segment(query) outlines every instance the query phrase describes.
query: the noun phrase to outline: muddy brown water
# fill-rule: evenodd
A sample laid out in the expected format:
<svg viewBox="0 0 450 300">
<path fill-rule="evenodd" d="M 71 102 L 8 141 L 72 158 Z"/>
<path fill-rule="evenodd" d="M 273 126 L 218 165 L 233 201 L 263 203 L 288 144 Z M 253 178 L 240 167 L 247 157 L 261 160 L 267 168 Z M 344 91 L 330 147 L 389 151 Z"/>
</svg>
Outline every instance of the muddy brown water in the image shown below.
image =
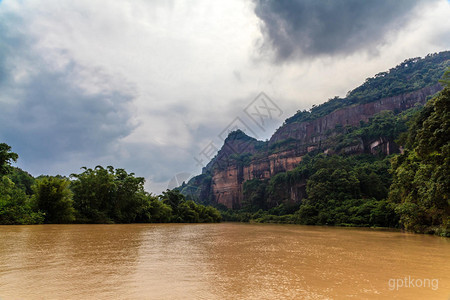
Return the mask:
<svg viewBox="0 0 450 300">
<path fill-rule="evenodd" d="M 433 236 L 366 229 L 284 225 L 222 223 L 218 224 L 165 224 L 0 226 L 0 299 L 259 299 L 450 299 L 450 239 Z"/>
</svg>

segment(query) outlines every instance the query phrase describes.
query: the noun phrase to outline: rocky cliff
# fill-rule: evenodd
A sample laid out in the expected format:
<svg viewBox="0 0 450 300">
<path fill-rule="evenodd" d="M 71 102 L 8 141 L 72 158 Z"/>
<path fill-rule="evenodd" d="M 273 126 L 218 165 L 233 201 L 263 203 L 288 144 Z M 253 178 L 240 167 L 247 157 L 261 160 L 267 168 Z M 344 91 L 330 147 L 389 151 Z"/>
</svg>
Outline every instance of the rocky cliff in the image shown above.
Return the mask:
<svg viewBox="0 0 450 300">
<path fill-rule="evenodd" d="M 346 125 L 355 126 L 359 125 L 361 121 L 366 122 L 375 114 L 382 111 L 387 110 L 399 112 L 410 108 L 417 104 L 424 104 L 429 96 L 434 94 L 442 89 L 440 83 L 417 90 L 413 92 L 402 94 L 392 97 L 383 98 L 373 102 L 359 105 L 355 105 L 334 111 L 327 115 L 318 119 L 309 122 L 297 123 L 291 123 L 281 127 L 275 133 L 270 140 L 270 145 L 289 138 L 296 139 L 303 143 L 310 143 L 316 146 L 322 141 L 326 140 L 328 135 L 326 133 L 331 130 L 334 130 L 337 125 Z"/>
<path fill-rule="evenodd" d="M 335 138 L 344 128 L 357 127 L 368 121 L 375 115 L 383 111 L 391 111 L 397 114 L 415 106 L 425 104 L 428 98 L 442 89 L 436 79 L 435 84 L 430 84 L 415 90 L 373 100 L 356 103 L 349 102 L 351 98 L 338 99 L 341 107 L 333 110 L 323 115 L 308 116 L 307 120 L 298 120 L 293 117 L 287 120 L 273 135 L 268 142 L 262 142 L 248 136 L 240 130 L 230 133 L 216 156 L 203 170 L 203 174 L 192 179 L 182 191 L 196 199 L 211 204 L 220 204 L 233 209 L 240 208 L 244 199 L 244 183 L 252 179 L 267 180 L 279 173 L 294 169 L 307 153 L 375 153 L 391 154 L 400 151 L 392 138 L 381 136 L 368 139 L 359 138 L 341 147 L 337 147 Z M 305 182 L 298 182 L 289 187 L 290 201 L 300 201 L 305 195 Z M 449 61 L 447 52 L 444 61 L 447 66 Z M 333 103 L 326 103 L 322 105 L 332 107 Z M 396 68 L 405 68 L 404 63 Z M 354 90 L 361 94 L 359 88 Z"/>
<path fill-rule="evenodd" d="M 402 111 L 412 107 L 417 104 L 424 104 L 428 96 L 432 95 L 441 90 L 441 86 L 437 84 L 417 91 L 383 99 L 370 103 L 352 106 L 337 110 L 321 118 L 308 122 L 288 124 L 279 128 L 266 145 L 251 138 L 241 131 L 237 131 L 230 134 L 219 153 L 203 172 L 210 172 L 211 178 L 210 191 L 212 201 L 224 205 L 229 208 L 240 208 L 243 198 L 243 183 L 248 180 L 257 179 L 268 179 L 278 173 L 291 170 L 296 167 L 304 155 L 312 151 L 329 152 L 332 145 L 336 126 L 341 125 L 357 126 L 361 122 L 366 122 L 375 114 L 385 110 Z M 398 148 L 393 141 L 381 137 L 377 139 L 360 143 L 341 150 L 344 152 L 361 153 L 365 152 L 374 153 L 378 151 L 388 154 L 397 152 Z M 302 185 L 291 188 L 292 200 L 300 200 L 304 194 L 304 189 Z"/>
</svg>

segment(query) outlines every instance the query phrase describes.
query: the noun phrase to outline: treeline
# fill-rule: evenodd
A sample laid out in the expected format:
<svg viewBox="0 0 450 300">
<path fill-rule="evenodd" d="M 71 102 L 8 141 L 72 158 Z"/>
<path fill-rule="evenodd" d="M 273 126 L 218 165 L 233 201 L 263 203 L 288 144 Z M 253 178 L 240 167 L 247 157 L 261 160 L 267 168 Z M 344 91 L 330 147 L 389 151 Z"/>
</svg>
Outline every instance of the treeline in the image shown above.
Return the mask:
<svg viewBox="0 0 450 300">
<path fill-rule="evenodd" d="M 157 196 L 147 193 L 144 189 L 144 177 L 135 177 L 133 173 L 128 173 L 123 169 L 115 169 L 110 166 L 106 168 L 98 166 L 93 169 L 84 168 L 83 172 L 79 174 L 72 174 L 69 179 L 61 176 L 42 176 L 35 178 L 18 168 L 12 168 L 11 163 L 17 160 L 18 156 L 7 144 L 0 143 L 0 224 L 83 223 L 149 223 L 186 222 L 193 223 L 218 222 L 222 219 L 219 211 L 211 206 L 205 206 L 186 200 L 184 196 L 177 191 L 168 190 Z"/>
<path fill-rule="evenodd" d="M 397 156 L 392 159 L 392 166 L 393 182 L 390 188 L 389 200 L 395 207 L 403 227 L 416 232 L 427 232 L 450 236 L 450 100 L 450 72 L 446 72 L 443 82 L 447 86 L 438 96 L 429 101 L 416 117 L 410 128 L 405 142 L 406 150 L 402 155 Z"/>
<path fill-rule="evenodd" d="M 362 85 L 351 91 L 349 91 L 345 98 L 335 97 L 324 103 L 313 107 L 309 110 L 298 111 L 295 115 L 287 119 L 284 123 L 302 122 L 316 119 L 326 115 L 340 108 L 358 103 L 361 104 L 378 100 L 382 98 L 389 97 L 413 91 L 436 84 L 450 65 L 450 51 L 445 51 L 440 53 L 430 54 L 423 58 L 418 57 L 408 59 L 386 72 L 382 72 L 377 74 L 373 77 L 367 79 Z"/>
<path fill-rule="evenodd" d="M 450 236 L 450 93 L 449 80 L 450 74 L 447 70 L 441 83 L 446 88 L 421 108 L 417 107 L 397 115 L 392 112 L 383 112 L 375 116 L 370 122 L 354 128 L 349 127 L 343 128 L 341 133 L 336 135 L 334 152 L 352 145 L 360 139 L 370 140 L 379 137 L 394 140 L 405 148 L 404 153 L 386 156 L 381 153 L 373 155 L 349 155 L 343 154 L 327 155 L 318 153 L 306 155 L 294 170 L 278 174 L 267 180 L 256 179 L 245 182 L 243 186 L 244 200 L 242 209 L 238 211 L 228 210 L 224 207 L 220 207 L 224 220 L 232 221 L 288 223 L 322 225 L 398 227 L 417 232 Z M 291 191 L 302 187 L 306 196 L 299 205 L 291 202 Z"/>
</svg>

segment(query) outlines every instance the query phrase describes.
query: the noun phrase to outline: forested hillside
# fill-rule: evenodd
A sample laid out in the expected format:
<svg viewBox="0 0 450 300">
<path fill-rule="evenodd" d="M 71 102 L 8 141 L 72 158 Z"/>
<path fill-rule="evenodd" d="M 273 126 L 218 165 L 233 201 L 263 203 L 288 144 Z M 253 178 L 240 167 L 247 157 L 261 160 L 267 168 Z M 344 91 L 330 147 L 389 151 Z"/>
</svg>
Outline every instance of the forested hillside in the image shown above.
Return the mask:
<svg viewBox="0 0 450 300">
<path fill-rule="evenodd" d="M 430 54 L 423 58 L 411 58 L 406 60 L 397 66 L 385 72 L 378 73 L 373 77 L 369 78 L 360 86 L 348 92 L 345 98 L 335 97 L 320 105 L 314 106 L 308 111 L 299 111 L 293 116 L 287 119 L 284 123 L 288 124 L 294 122 L 301 122 L 313 120 L 328 114 L 337 109 L 358 103 L 361 104 L 375 101 L 379 99 L 393 96 L 409 92 L 420 89 L 438 82 L 442 75 L 449 66 L 450 55 L 450 51 L 440 52 L 441 53 Z"/>
<path fill-rule="evenodd" d="M 449 234 L 449 143 L 450 129 L 448 73 L 443 74 L 450 64 L 450 52 L 446 51 L 423 58 L 408 59 L 396 67 L 367 80 L 363 85 L 349 92 L 346 98 L 335 98 L 308 111 L 299 112 L 287 120 L 268 142 L 264 143 L 247 136 L 242 132 L 231 133 L 218 153 L 201 175 L 182 185 L 179 189 L 189 198 L 202 203 L 212 204 L 221 209 L 224 220 L 326 225 L 393 227 L 419 232 L 437 233 L 444 236 Z"/>
<path fill-rule="evenodd" d="M 390 188 L 389 201 L 394 204 L 396 211 L 400 217 L 401 224 L 407 229 L 422 232 L 436 232 L 440 233 L 449 232 L 450 224 L 450 114 L 450 88 L 449 81 L 450 73 L 446 72 L 446 80 L 442 81 L 447 87 L 436 97 L 429 101 L 425 107 L 417 114 L 408 131 L 406 142 L 406 151 L 401 155 L 394 157 L 392 161 L 393 182 Z"/>
</svg>

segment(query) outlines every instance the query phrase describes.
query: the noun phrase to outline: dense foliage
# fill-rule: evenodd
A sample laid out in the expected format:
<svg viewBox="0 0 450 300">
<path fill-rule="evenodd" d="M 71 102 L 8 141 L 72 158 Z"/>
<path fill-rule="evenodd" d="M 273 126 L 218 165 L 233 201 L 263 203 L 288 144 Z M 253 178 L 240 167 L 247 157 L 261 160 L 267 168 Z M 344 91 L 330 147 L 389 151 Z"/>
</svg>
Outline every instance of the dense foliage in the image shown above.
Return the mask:
<svg viewBox="0 0 450 300">
<path fill-rule="evenodd" d="M 11 147 L 8 145 L 4 143 L 0 143 L 0 176 L 6 175 L 10 172 L 12 168 L 10 164 L 13 162 L 17 161 L 18 157 L 17 153 L 11 152 Z"/>
<path fill-rule="evenodd" d="M 324 156 L 320 155 L 311 160 L 309 166 L 304 166 L 310 173 L 306 189 L 308 197 L 304 202 L 297 213 L 299 222 L 303 224 L 324 224 L 337 225 L 350 224 L 362 226 L 395 226 L 396 222 L 393 210 L 385 201 L 390 182 L 389 169 L 389 162 L 387 158 L 381 160 L 371 157 L 356 157 Z"/>
<path fill-rule="evenodd" d="M 106 168 L 99 166 L 93 169 L 86 169 L 80 174 L 71 174 L 74 179 L 72 183 L 74 206 L 77 212 L 77 219 L 83 222 L 106 223 L 127 223 L 134 222 L 146 200 L 146 194 L 144 190 L 144 178 L 134 176 L 134 174 L 129 174 L 123 169 L 115 169 L 110 166 Z"/>
<path fill-rule="evenodd" d="M 98 166 L 93 169 L 84 168 L 83 173 L 71 175 L 72 180 L 61 176 L 41 176 L 35 179 L 29 174 L 17 168 L 11 167 L 10 162 L 17 160 L 18 154 L 11 152 L 10 146 L 1 143 L 2 174 L 0 178 L 0 224 L 78 223 L 116 223 L 149 222 L 184 222 L 195 223 L 218 222 L 222 219 L 219 211 L 213 207 L 197 204 L 191 200 L 187 200 L 179 191 L 172 191 L 168 190 L 158 197 L 144 191 L 144 177 L 135 177 L 133 173 L 128 173 L 123 169 L 115 169 L 110 166 L 106 168 Z"/>
<path fill-rule="evenodd" d="M 314 107 L 308 111 L 299 111 L 293 116 L 287 119 L 284 123 L 302 122 L 316 119 L 326 115 L 340 108 L 358 103 L 366 103 L 380 99 L 385 97 L 389 97 L 420 89 L 437 83 L 444 73 L 446 69 L 450 66 L 450 51 L 442 52 L 428 55 L 424 58 L 413 58 L 405 60 L 404 62 L 386 72 L 382 72 L 367 80 L 359 87 L 349 92 L 345 98 L 336 97 L 320 105 Z"/>
<path fill-rule="evenodd" d="M 429 101 L 422 111 L 417 116 L 412 125 L 407 137 L 407 144 L 408 150 L 403 154 L 394 158 L 392 162 L 394 180 L 390 189 L 389 200 L 396 204 L 395 208 L 400 217 L 401 224 L 407 229 L 419 232 L 434 232 L 444 235 L 450 234 L 450 177 L 450 88 L 446 87 L 440 95 Z"/>
<path fill-rule="evenodd" d="M 69 223 L 74 221 L 74 210 L 73 206 L 72 193 L 69 188 L 71 182 L 65 178 L 45 176 L 37 180 L 33 187 L 34 193 L 34 200 L 37 206 L 38 210 L 44 214 L 44 223 Z"/>
<path fill-rule="evenodd" d="M 10 225 L 17 224 L 35 224 L 42 223 L 44 219 L 43 213 L 35 209 L 34 208 L 30 196 L 26 194 L 24 190 L 18 187 L 6 176 L 2 176 L 0 179 L 0 224 Z"/>
<path fill-rule="evenodd" d="M 200 223 L 217 222 L 221 220 L 221 216 L 218 210 L 210 206 L 206 206 L 197 204 L 191 200 L 186 200 L 183 194 L 182 194 L 177 190 L 168 190 L 164 192 L 159 196 L 163 203 L 169 206 L 173 213 L 170 219 L 171 222 L 185 222 Z"/>
<path fill-rule="evenodd" d="M 13 172 L 13 168 L 10 164 L 18 158 L 17 154 L 11 151 L 11 147 L 4 143 L 0 143 L 0 224 L 30 224 L 41 223 L 43 220 L 43 216 L 42 212 L 33 210 L 31 198 L 21 186 L 14 183 L 7 175 Z M 16 175 L 18 174 L 14 173 L 12 174 Z"/>
<path fill-rule="evenodd" d="M 295 170 L 273 176 L 269 181 L 253 180 L 244 183 L 244 190 L 245 204 L 240 213 L 227 212 L 223 214 L 224 219 L 256 219 L 260 222 L 266 221 L 273 222 L 283 222 L 304 224 L 333 225 L 376 226 L 393 227 L 397 226 L 397 220 L 393 207 L 386 200 L 392 176 L 389 172 L 390 166 L 389 157 L 379 157 L 368 155 L 350 156 L 346 157 L 337 155 L 328 156 L 322 154 L 313 156 L 308 154 Z M 306 187 L 305 192 L 309 196 L 298 205 L 289 202 L 291 188 L 299 185 Z M 266 211 L 267 206 L 272 207 Z"/>
<path fill-rule="evenodd" d="M 423 107 L 418 106 L 398 114 L 388 111 L 377 114 L 367 123 L 362 123 L 358 126 L 337 128 L 334 140 L 333 155 L 314 153 L 306 155 L 296 168 L 290 171 L 279 173 L 268 180 L 253 179 L 245 182 L 243 186 L 244 199 L 241 211 L 231 210 L 221 207 L 224 220 L 232 221 L 335 225 L 399 227 L 416 232 L 435 233 L 444 236 L 449 236 L 450 194 L 450 104 L 449 71 L 441 82 L 446 88 Z M 340 151 L 363 140 L 371 141 L 380 138 L 396 142 L 405 148 L 405 153 L 387 156 L 380 153 L 361 155 L 350 155 Z M 302 203 L 292 203 L 292 190 L 303 193 Z"/>
</svg>

